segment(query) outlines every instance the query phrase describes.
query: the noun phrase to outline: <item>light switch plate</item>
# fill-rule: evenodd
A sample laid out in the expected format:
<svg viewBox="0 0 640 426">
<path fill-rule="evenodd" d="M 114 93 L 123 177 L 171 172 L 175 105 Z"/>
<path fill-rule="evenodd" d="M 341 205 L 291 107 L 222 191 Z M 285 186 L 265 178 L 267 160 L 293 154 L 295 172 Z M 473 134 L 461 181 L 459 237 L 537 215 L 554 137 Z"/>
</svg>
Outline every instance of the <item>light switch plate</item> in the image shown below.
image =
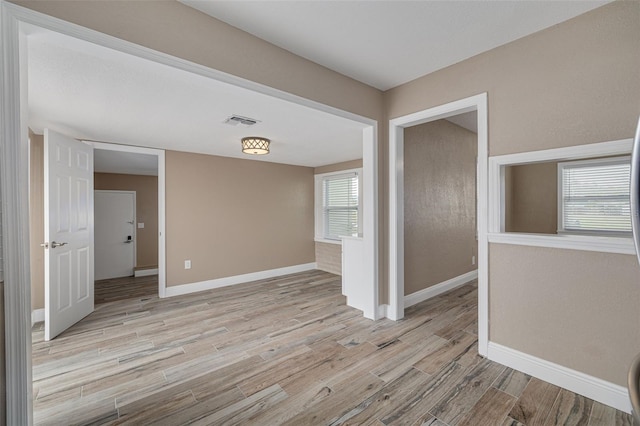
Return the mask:
<svg viewBox="0 0 640 426">
<path fill-rule="evenodd" d="M 191 269 L 191 260 L 185 260 L 184 263 L 184 268 L 187 269 Z"/>
<path fill-rule="evenodd" d="M 138 222 L 137 226 L 139 229 L 143 229 L 144 227 L 144 223 L 140 222 Z"/>
</svg>

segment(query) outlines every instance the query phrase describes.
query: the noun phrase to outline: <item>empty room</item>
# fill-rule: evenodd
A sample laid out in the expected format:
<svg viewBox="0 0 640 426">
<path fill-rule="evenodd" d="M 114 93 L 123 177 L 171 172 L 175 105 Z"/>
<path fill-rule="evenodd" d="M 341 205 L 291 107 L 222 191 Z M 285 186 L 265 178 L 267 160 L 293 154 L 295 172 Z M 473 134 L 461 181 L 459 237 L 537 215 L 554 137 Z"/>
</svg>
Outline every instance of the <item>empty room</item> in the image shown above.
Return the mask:
<svg viewBox="0 0 640 426">
<path fill-rule="evenodd" d="M 640 161 L 637 130 L 640 106 L 640 3 L 632 1 L 485 2 L 295 1 L 1 1 L 0 206 L 1 359 L 0 417 L 5 424 L 231 424 L 630 425 L 640 421 L 640 314 L 640 267 L 638 262 Z"/>
</svg>

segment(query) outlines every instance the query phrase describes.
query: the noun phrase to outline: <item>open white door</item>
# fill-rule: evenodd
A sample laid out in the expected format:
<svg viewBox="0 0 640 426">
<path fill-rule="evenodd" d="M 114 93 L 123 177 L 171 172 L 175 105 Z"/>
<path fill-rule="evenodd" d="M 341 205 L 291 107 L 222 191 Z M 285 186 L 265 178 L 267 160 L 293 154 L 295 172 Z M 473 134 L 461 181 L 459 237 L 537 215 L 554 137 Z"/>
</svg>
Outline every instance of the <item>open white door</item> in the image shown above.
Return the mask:
<svg viewBox="0 0 640 426">
<path fill-rule="evenodd" d="M 89 314 L 94 311 L 94 236 L 93 147 L 85 143 L 74 140 L 45 128 L 44 137 L 45 169 L 44 173 L 45 221 L 45 340 L 50 340 Z"/>
</svg>

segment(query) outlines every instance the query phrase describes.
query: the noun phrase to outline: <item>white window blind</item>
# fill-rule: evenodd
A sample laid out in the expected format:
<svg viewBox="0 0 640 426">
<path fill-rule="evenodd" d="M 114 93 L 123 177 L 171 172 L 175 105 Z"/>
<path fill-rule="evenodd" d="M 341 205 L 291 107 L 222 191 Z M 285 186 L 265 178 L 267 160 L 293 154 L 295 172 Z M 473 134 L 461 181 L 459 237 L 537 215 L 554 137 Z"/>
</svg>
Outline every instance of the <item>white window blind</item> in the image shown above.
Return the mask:
<svg viewBox="0 0 640 426">
<path fill-rule="evenodd" d="M 357 236 L 359 231 L 359 195 L 358 174 L 354 173 L 326 177 L 323 182 L 324 238 L 331 239 L 338 239 L 342 236 Z"/>
<path fill-rule="evenodd" d="M 559 163 L 558 169 L 559 189 L 559 232 L 594 233 L 631 233 L 629 192 L 630 174 L 630 157 L 617 157 L 612 158 Z"/>
</svg>

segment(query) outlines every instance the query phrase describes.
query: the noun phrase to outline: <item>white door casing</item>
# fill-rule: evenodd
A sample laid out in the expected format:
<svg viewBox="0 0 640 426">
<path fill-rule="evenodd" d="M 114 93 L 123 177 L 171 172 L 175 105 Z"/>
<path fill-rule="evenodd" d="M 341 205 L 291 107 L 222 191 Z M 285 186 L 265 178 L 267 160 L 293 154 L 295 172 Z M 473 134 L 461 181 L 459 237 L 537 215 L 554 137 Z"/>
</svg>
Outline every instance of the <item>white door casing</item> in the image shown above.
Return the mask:
<svg viewBox="0 0 640 426">
<path fill-rule="evenodd" d="M 95 246 L 95 280 L 98 280 L 130 276 L 134 273 L 136 250 L 136 237 L 135 233 L 136 213 L 136 191 L 119 191 L 97 190 L 94 193 L 94 218 L 95 230 L 94 234 Z"/>
<path fill-rule="evenodd" d="M 49 130 L 45 128 L 44 137 L 45 169 L 45 243 L 49 246 L 45 248 L 45 340 L 51 340 L 94 310 L 94 235 L 93 210 L 94 206 L 93 189 L 93 148 L 88 144 L 74 140 Z"/>
<path fill-rule="evenodd" d="M 404 128 L 413 126 L 467 112 L 476 111 L 478 124 L 477 133 L 478 150 L 477 155 L 477 204 L 476 209 L 478 244 L 478 353 L 483 356 L 487 356 L 489 339 L 488 296 L 488 244 L 487 229 L 488 217 L 487 213 L 488 165 L 488 100 L 487 93 L 480 94 L 389 120 L 389 277 L 389 302 L 388 317 L 393 320 L 398 320 L 404 317 L 404 145 Z"/>
<path fill-rule="evenodd" d="M 166 219 L 165 214 L 165 151 L 157 149 L 142 147 L 122 145 L 92 141 L 84 141 L 92 146 L 96 150 L 101 150 L 114 151 L 128 153 L 152 155 L 157 157 L 158 171 L 158 296 L 161 298 L 167 297 L 166 292 L 166 270 L 165 266 L 166 260 L 166 251 L 165 228 Z"/>
</svg>

